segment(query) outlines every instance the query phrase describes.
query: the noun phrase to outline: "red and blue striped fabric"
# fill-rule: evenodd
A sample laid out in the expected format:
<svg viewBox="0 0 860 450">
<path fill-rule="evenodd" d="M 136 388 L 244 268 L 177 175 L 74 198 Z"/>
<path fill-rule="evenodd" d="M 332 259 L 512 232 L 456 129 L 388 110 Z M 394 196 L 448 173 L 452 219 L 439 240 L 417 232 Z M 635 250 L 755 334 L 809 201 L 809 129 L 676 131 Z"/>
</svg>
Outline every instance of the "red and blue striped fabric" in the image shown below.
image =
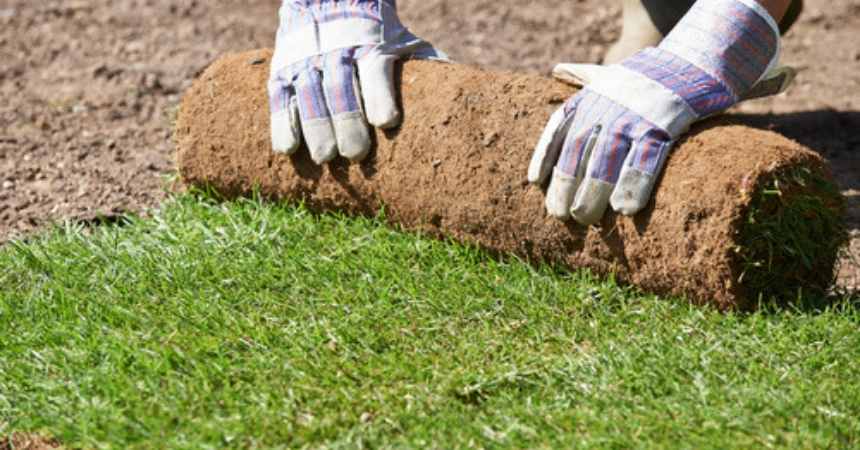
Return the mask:
<svg viewBox="0 0 860 450">
<path fill-rule="evenodd" d="M 763 74 L 768 70 L 778 53 L 778 30 L 775 23 L 766 21 L 770 16 L 759 14 L 755 9 L 741 1 L 699 0 L 680 23 L 666 37 L 659 48 L 685 59 L 715 78 L 734 94 L 736 102 L 744 97 Z M 753 0 L 748 1 L 758 5 Z"/>
<path fill-rule="evenodd" d="M 772 17 L 754 0 L 699 0 L 658 47 L 645 49 L 605 70 L 606 79 L 592 81 L 563 105 L 563 115 L 548 145 L 551 149 L 544 151 L 539 148 L 535 155 L 559 154 L 547 197 L 548 210 L 559 218 L 566 218 L 569 212 L 581 223 L 592 223 L 599 219 L 610 200 L 616 210 L 629 214 L 644 206 L 674 141 L 695 121 L 725 110 L 752 93 L 756 83 L 772 70 L 779 53 L 778 27 Z"/>
<path fill-rule="evenodd" d="M 684 100 L 699 117 L 706 117 L 722 111 L 738 102 L 768 69 L 778 50 L 776 32 L 761 16 L 735 2 L 700 0 L 658 48 L 648 48 L 621 62 L 622 67 L 641 74 L 669 89 Z M 598 125 L 600 129 L 591 152 L 593 161 L 586 176 L 609 183 L 616 183 L 622 164 L 631 148 L 630 166 L 647 173 L 655 173 L 672 137 L 668 133 L 624 106 L 596 94 L 588 95 L 587 87 L 580 96 L 570 99 L 565 106 L 567 112 L 575 110 L 570 132 L 565 140 L 557 167 L 571 178 L 580 172 L 589 161 L 583 158 L 590 137 Z"/>
<path fill-rule="evenodd" d="M 285 0 L 280 11 L 281 27 L 278 33 L 285 34 L 303 25 L 310 23 L 324 23 L 344 19 L 365 19 L 381 21 L 378 0 L 341 0 L 337 1 L 327 0 Z M 394 1 L 388 1 L 393 6 L 397 7 Z"/>
<path fill-rule="evenodd" d="M 354 62 L 372 50 L 373 46 L 358 46 L 340 49 L 305 60 L 279 70 L 269 82 L 270 100 L 270 107 L 272 114 L 282 111 L 289 107 L 291 99 L 296 95 L 302 120 L 306 121 L 330 117 L 361 110 L 359 94 L 353 82 L 355 71 Z M 303 26 L 345 19 L 356 19 L 381 21 L 378 0 L 351 0 L 335 1 L 313 0 L 288 0 L 280 10 L 281 26 L 278 32 L 280 36 L 286 36 L 293 31 Z"/>
<path fill-rule="evenodd" d="M 354 61 L 370 50 L 373 46 L 363 46 L 341 49 L 300 62 L 280 70 L 269 82 L 270 100 L 270 108 L 272 113 L 283 111 L 290 106 L 291 99 L 296 95 L 302 120 L 313 120 L 361 110 L 359 95 L 353 82 L 355 75 Z"/>
<path fill-rule="evenodd" d="M 659 169 L 660 157 L 670 144 L 672 139 L 667 132 L 649 122 L 630 109 L 599 95 L 584 95 L 571 98 L 565 106 L 566 111 L 574 113 L 569 131 L 565 139 L 557 165 L 560 171 L 571 177 L 581 177 L 582 175 L 608 183 L 616 184 L 623 164 L 631 151 L 636 154 L 637 169 L 645 172 L 654 173 Z"/>
<path fill-rule="evenodd" d="M 304 142 L 316 164 L 324 164 L 339 155 L 353 161 L 360 161 L 367 156 L 371 148 L 370 126 L 386 129 L 398 125 L 400 118 L 394 84 L 395 62 L 406 58 L 447 60 L 445 54 L 414 35 L 399 21 L 394 0 L 284 0 L 279 11 L 281 21 L 270 66 L 269 90 L 271 115 L 270 124 L 272 148 L 276 153 L 293 154 Z"/>
<path fill-rule="evenodd" d="M 674 54 L 658 48 L 649 48 L 636 54 L 620 63 L 623 67 L 642 74 L 666 87 L 685 100 L 699 117 L 705 117 L 726 109 L 737 102 L 737 94 L 732 92 L 726 85 L 709 73 L 686 60 Z"/>
</svg>

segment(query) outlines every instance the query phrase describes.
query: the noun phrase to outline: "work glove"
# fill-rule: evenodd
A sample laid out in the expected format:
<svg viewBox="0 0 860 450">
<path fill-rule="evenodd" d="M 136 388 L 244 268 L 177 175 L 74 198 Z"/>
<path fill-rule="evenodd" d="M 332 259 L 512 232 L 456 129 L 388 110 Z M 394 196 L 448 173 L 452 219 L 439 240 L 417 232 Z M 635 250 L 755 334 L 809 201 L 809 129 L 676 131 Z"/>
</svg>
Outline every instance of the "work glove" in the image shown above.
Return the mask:
<svg viewBox="0 0 860 450">
<path fill-rule="evenodd" d="M 535 151 L 528 172 L 529 181 L 540 184 L 552 175 L 546 195 L 546 206 L 549 214 L 564 221 L 570 217 L 585 225 L 599 222 L 608 205 L 624 215 L 633 215 L 646 205 L 658 176 L 674 143 L 694 122 L 723 111 L 743 99 L 775 94 L 786 90 L 796 72 L 790 67 L 774 68 L 779 54 L 779 31 L 773 17 L 754 0 L 699 0 L 658 47 L 649 47 L 609 67 L 579 64 L 561 64 L 553 71 L 557 78 L 585 86 L 552 115 Z"/>
<path fill-rule="evenodd" d="M 397 17 L 395 0 L 284 0 L 280 9 L 280 22 L 268 85 L 271 115 L 270 129 L 273 149 L 280 153 L 293 154 L 304 140 L 314 161 L 320 165 L 329 161 L 339 154 L 351 160 L 360 161 L 368 154 L 371 142 L 367 121 L 379 128 L 390 128 L 399 124 L 400 114 L 396 104 L 393 77 L 394 62 L 400 58 L 425 58 L 447 60 L 446 56 L 426 42 L 417 38 L 402 25 Z"/>
</svg>

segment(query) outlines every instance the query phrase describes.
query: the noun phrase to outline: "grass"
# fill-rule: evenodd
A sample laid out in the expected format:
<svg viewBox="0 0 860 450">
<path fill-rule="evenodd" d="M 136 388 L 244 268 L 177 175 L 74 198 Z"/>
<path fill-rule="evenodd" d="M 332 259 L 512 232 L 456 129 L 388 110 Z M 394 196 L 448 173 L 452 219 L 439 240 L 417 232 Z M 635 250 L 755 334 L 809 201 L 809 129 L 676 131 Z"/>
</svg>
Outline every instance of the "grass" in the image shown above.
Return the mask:
<svg viewBox="0 0 860 450">
<path fill-rule="evenodd" d="M 744 284 L 753 292 L 778 303 L 797 295 L 798 291 L 805 290 L 814 297 L 827 290 L 834 281 L 832 277 L 834 264 L 845 249 L 849 240 L 846 224 L 846 204 L 838 186 L 832 178 L 803 167 L 790 167 L 785 170 L 773 173 L 767 185 L 757 192 L 742 228 L 742 240 L 738 253 L 742 263 Z"/>
<path fill-rule="evenodd" d="M 492 258 L 470 246 L 443 243 L 390 228 L 381 220 L 311 215 L 299 206 L 271 205 L 253 199 L 225 204 L 186 195 L 166 204 L 148 220 L 129 217 L 127 223 L 87 229 L 72 224 L 26 242 L 13 242 L 0 252 L 0 436 L 34 432 L 74 447 L 111 448 L 378 448 L 550 448 L 685 447 L 692 448 L 841 447 L 860 446 L 860 316 L 848 298 L 818 312 L 788 309 L 726 314 L 691 306 L 680 299 L 660 299 L 580 272 L 568 273 Z"/>
</svg>

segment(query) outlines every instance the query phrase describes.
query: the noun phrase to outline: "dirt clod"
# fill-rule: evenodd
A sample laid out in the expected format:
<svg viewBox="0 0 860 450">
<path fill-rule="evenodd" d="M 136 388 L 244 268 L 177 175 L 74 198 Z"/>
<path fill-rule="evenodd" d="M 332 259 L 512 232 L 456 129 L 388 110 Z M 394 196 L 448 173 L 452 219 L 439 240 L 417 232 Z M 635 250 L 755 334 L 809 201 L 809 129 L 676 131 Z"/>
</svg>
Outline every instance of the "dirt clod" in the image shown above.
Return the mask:
<svg viewBox="0 0 860 450">
<path fill-rule="evenodd" d="M 23 434 L 14 436 L 8 439 L 0 439 L 0 450 L 50 450 L 62 448 L 62 445 L 48 439 L 35 435 Z"/>
</svg>

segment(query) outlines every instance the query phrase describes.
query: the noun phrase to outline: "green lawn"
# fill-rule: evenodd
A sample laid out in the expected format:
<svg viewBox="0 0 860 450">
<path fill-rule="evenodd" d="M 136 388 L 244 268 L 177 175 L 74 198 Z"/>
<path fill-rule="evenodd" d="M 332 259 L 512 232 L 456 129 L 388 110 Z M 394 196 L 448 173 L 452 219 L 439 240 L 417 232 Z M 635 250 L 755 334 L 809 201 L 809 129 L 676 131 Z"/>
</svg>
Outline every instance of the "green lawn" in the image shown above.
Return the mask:
<svg viewBox="0 0 860 450">
<path fill-rule="evenodd" d="M 122 226 L 100 226 L 92 232 L 70 225 L 24 243 L 11 243 L 0 254 L 0 437 L 32 431 L 75 447 L 146 448 L 400 447 L 421 448 L 529 448 L 610 447 L 764 448 L 771 447 L 831 448 L 860 447 L 860 317 L 857 304 L 845 298 L 823 311 L 785 310 L 729 315 L 689 305 L 681 299 L 658 298 L 577 272 L 560 272 L 514 260 L 499 261 L 477 250 L 394 230 L 379 220 L 312 215 L 299 206 L 279 206 L 251 200 L 223 204 L 187 196 L 168 203 L 148 220 L 132 218 Z"/>
</svg>

